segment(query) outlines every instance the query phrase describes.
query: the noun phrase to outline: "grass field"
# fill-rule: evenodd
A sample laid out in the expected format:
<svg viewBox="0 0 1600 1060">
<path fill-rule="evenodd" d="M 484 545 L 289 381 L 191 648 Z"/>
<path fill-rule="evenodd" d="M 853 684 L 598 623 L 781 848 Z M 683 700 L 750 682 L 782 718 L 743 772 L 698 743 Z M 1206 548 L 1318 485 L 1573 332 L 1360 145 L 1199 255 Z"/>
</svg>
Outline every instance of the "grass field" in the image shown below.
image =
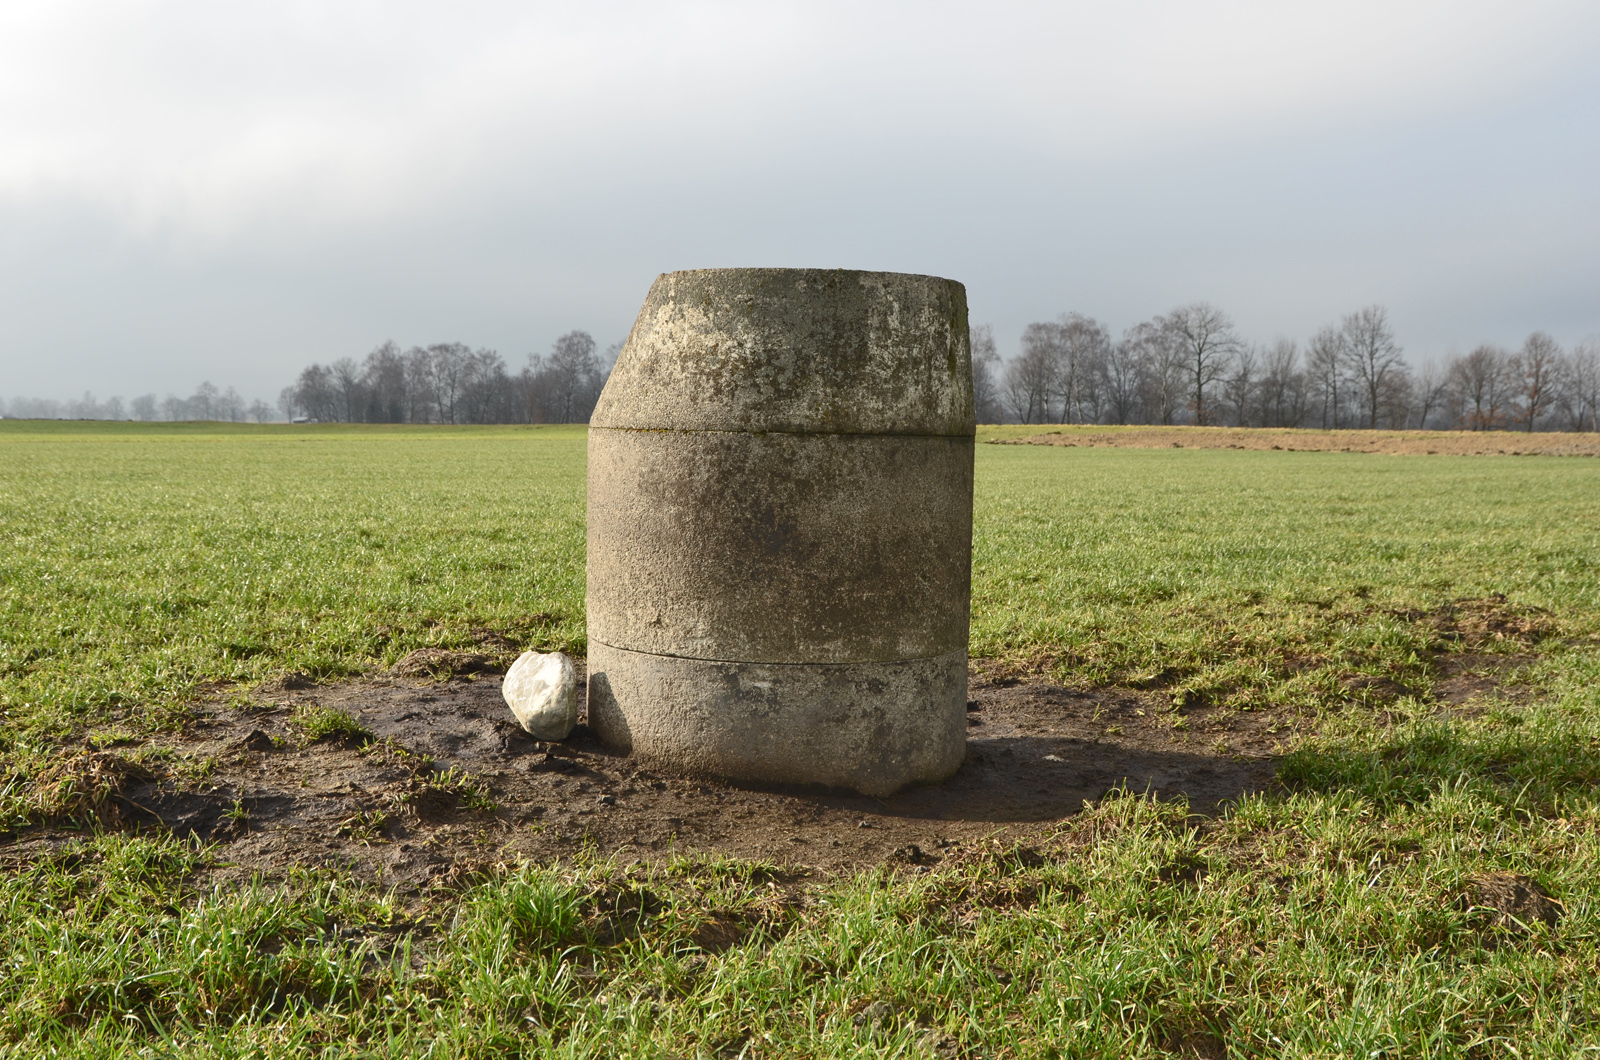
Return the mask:
<svg viewBox="0 0 1600 1060">
<path fill-rule="evenodd" d="M 513 865 L 447 891 L 406 897 L 309 870 L 241 889 L 208 882 L 225 849 L 84 827 L 81 841 L 41 854 L 26 843 L 41 814 L 40 779 L 81 748 L 175 733 L 196 698 L 298 671 L 324 681 L 373 672 L 419 646 L 467 647 L 486 629 L 525 646 L 583 651 L 583 430 L 570 428 L 393 429 L 0 423 L 0 1050 L 4 1055 L 855 1056 L 1571 1056 L 1600 1044 L 1600 463 L 1582 459 L 978 446 L 973 651 L 992 670 L 1159 693 L 1178 734 L 1191 707 L 1300 718 L 1276 787 L 1210 819 L 1136 793 L 1100 801 L 1027 850 L 979 850 L 917 875 L 890 867 L 830 880 L 699 855 L 653 864 Z M 1497 690 L 1452 710 L 1432 694 L 1452 652 L 1514 660 Z M 1510 878 L 1529 878 L 1554 901 L 1490 902 Z M 1478 625 L 1440 625 L 1459 600 Z"/>
</svg>

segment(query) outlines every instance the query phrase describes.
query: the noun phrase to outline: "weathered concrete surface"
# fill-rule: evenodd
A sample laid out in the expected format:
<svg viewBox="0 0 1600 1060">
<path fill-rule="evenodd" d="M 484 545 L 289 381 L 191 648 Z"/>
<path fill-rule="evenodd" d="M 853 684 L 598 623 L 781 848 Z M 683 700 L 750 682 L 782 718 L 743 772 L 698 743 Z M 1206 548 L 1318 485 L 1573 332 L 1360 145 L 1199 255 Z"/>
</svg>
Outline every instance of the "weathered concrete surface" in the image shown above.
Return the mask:
<svg viewBox="0 0 1600 1060">
<path fill-rule="evenodd" d="M 880 794 L 954 772 L 964 749 L 974 423 L 964 288 L 950 280 L 901 274 L 761 269 L 671 273 L 657 279 L 595 411 L 589 437 L 589 558 L 590 722 L 604 739 L 639 756 L 738 779 L 829 784 Z"/>
<path fill-rule="evenodd" d="M 840 270 L 786 269 L 689 270 L 661 275 L 653 285 L 590 421 L 592 426 L 641 429 L 972 436 L 975 432 L 965 289 L 960 283 L 933 277 Z"/>
<path fill-rule="evenodd" d="M 868 795 L 885 796 L 911 783 L 940 781 L 955 772 L 965 755 L 967 658 L 965 649 L 926 659 L 864 664 L 781 664 L 714 661 L 637 653 L 590 641 L 589 722 L 606 743 L 642 758 L 666 761 L 689 771 L 774 784 L 816 784 L 854 789 Z"/>
<path fill-rule="evenodd" d="M 967 646 L 970 533 L 972 485 L 972 441 L 966 438 L 592 430 L 588 474 L 606 487 L 589 492 L 589 637 L 635 650 L 706 659 L 800 663 L 884 662 L 938 656 Z"/>
</svg>

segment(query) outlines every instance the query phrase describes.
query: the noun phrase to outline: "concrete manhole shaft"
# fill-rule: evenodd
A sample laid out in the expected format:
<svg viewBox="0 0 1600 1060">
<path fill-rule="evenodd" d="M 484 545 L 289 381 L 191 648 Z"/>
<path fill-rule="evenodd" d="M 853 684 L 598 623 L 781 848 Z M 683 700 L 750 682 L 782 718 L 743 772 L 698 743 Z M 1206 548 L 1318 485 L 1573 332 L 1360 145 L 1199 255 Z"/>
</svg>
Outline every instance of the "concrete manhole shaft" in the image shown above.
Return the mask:
<svg viewBox="0 0 1600 1060">
<path fill-rule="evenodd" d="M 974 421 L 966 299 L 961 283 L 928 276 L 834 270 L 730 269 L 666 273 L 654 283 L 590 422 L 588 476 L 589 723 L 608 744 L 679 767 L 741 780 L 837 785 L 876 795 L 947 776 L 959 766 L 965 744 Z"/>
</svg>

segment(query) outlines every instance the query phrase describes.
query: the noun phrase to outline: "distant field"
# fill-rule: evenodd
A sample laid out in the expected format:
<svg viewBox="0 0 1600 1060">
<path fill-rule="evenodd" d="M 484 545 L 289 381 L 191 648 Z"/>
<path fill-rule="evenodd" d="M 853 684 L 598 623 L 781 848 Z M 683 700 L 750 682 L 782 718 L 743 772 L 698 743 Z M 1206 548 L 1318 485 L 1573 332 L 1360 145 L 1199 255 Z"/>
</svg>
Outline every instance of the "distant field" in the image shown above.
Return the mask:
<svg viewBox="0 0 1600 1060">
<path fill-rule="evenodd" d="M 1215 817 L 1189 817 L 1182 801 L 1112 796 L 1044 831 L 1024 849 L 967 849 L 928 867 L 897 864 L 835 878 L 704 856 L 649 863 L 482 864 L 434 891 L 397 893 L 309 864 L 245 888 L 218 882 L 228 849 L 98 827 L 86 813 L 117 781 L 72 764 L 162 760 L 199 785 L 211 767 L 174 742 L 195 702 L 299 673 L 316 682 L 360 678 L 423 646 L 470 648 L 492 635 L 515 645 L 583 651 L 583 430 L 1 423 L 0 453 L 0 1055 L 408 1055 L 1481 1056 L 1571 1056 L 1600 1042 L 1600 461 L 1551 457 L 1383 456 L 1345 452 L 978 445 L 972 648 L 983 679 L 1139 695 L 1144 735 L 1227 758 L 1230 724 L 1278 735 L 1278 785 Z"/>
<path fill-rule="evenodd" d="M 1503 455 L 1600 456 L 1600 434 L 1556 432 L 1379 430 L 1319 430 L 1296 428 L 1251 428 L 1164 426 L 1012 425 L 988 430 L 991 439 L 1006 444 L 1143 448 L 1202 448 L 1381 453 L 1395 455 Z"/>
</svg>

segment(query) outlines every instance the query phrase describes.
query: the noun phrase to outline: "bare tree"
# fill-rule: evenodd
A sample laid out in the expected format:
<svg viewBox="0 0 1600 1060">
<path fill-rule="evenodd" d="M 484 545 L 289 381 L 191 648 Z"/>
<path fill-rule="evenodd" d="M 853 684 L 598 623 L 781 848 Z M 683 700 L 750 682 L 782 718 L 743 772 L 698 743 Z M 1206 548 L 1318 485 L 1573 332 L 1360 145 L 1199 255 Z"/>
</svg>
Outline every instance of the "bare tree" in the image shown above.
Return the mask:
<svg viewBox="0 0 1600 1060">
<path fill-rule="evenodd" d="M 156 396 L 152 392 L 133 399 L 130 405 L 131 413 L 134 419 L 145 422 L 156 420 L 158 413 Z"/>
<path fill-rule="evenodd" d="M 1567 368 L 1562 403 L 1566 410 L 1571 429 L 1575 431 L 1589 430 L 1600 431 L 1600 339 L 1589 339 L 1572 350 L 1567 359 Z"/>
<path fill-rule="evenodd" d="M 597 346 L 591 335 L 583 331 L 574 331 L 557 338 L 547 359 L 530 356 L 529 363 L 545 419 L 551 422 L 587 422 L 605 380 L 596 352 Z"/>
<path fill-rule="evenodd" d="M 1374 305 L 1366 307 L 1345 317 L 1340 328 L 1340 346 L 1366 415 L 1368 429 L 1376 429 L 1383 411 L 1394 404 L 1393 399 L 1407 368 L 1383 307 Z"/>
<path fill-rule="evenodd" d="M 978 324 L 970 329 L 971 358 L 975 413 L 979 423 L 997 423 L 1005 416 L 1001 407 L 998 373 L 1000 366 L 1000 359 L 991 326 Z"/>
<path fill-rule="evenodd" d="M 339 418 L 339 395 L 330 370 L 322 364 L 312 364 L 302 371 L 294 387 L 290 403 L 299 414 L 319 422 L 337 422 Z M 291 419 L 299 418 L 291 414 Z"/>
<path fill-rule="evenodd" d="M 1416 375 L 1413 392 L 1417 411 L 1417 429 L 1426 430 L 1431 414 L 1446 404 L 1449 386 L 1449 374 L 1435 361 L 1424 362 Z"/>
<path fill-rule="evenodd" d="M 506 371 L 504 361 L 496 351 L 481 348 L 469 356 L 463 393 L 460 403 L 462 411 L 462 422 L 475 423 L 507 422 L 511 417 L 511 381 Z"/>
<path fill-rule="evenodd" d="M 1165 325 L 1164 318 L 1159 317 L 1135 326 L 1125 333 L 1124 340 L 1134 351 L 1139 369 L 1142 411 L 1139 419 L 1167 424 L 1175 423 L 1177 413 L 1187 393 L 1187 352 Z"/>
<path fill-rule="evenodd" d="M 1508 354 L 1501 348 L 1485 343 L 1451 364 L 1450 371 L 1452 401 L 1456 407 L 1457 425 L 1469 430 L 1491 430 L 1504 427 L 1510 390 L 1507 377 Z"/>
<path fill-rule="evenodd" d="M 1259 384 L 1257 377 L 1260 360 L 1258 352 L 1253 346 L 1243 346 L 1234 358 L 1232 370 L 1224 381 L 1223 392 L 1227 405 L 1231 409 L 1234 426 L 1250 426 L 1251 413 L 1255 405 Z"/>
<path fill-rule="evenodd" d="M 364 404 L 361 417 L 364 422 L 389 423 L 406 422 L 410 405 L 405 355 L 394 341 L 386 341 L 368 353 L 362 364 L 361 373 Z"/>
<path fill-rule="evenodd" d="M 218 418 L 219 392 L 216 386 L 208 381 L 203 381 L 186 403 L 186 418 L 193 420 L 212 420 Z"/>
<path fill-rule="evenodd" d="M 243 397 L 230 385 L 218 398 L 214 410 L 215 418 L 232 422 L 243 422 L 246 417 L 247 407 Z"/>
<path fill-rule="evenodd" d="M 453 424 L 459 422 L 457 404 L 468 381 L 470 348 L 460 343 L 441 343 L 428 346 L 427 369 L 440 423 Z"/>
<path fill-rule="evenodd" d="M 1109 334 L 1104 326 L 1093 318 L 1074 312 L 1061 315 L 1057 323 L 1057 346 L 1056 384 L 1061 403 L 1060 422 L 1094 421 L 1098 419 L 1098 401 L 1096 381 L 1111 345 Z"/>
<path fill-rule="evenodd" d="M 1063 358 L 1061 328 L 1056 322 L 1034 322 L 1026 326 L 1021 337 L 1021 353 L 1018 360 L 1026 365 L 1026 376 L 1031 387 L 1037 388 L 1037 394 L 1030 388 L 1030 396 L 1036 396 L 1042 406 L 1038 411 L 1024 416 L 1023 422 L 1032 422 L 1035 414 L 1039 422 L 1050 422 L 1058 419 L 1055 411 L 1057 398 L 1061 390 L 1061 374 Z"/>
<path fill-rule="evenodd" d="M 1258 387 L 1261 427 L 1299 427 L 1304 419 L 1305 401 L 1305 379 L 1298 366 L 1299 356 L 1297 344 L 1292 340 L 1280 339 L 1263 355 L 1262 377 Z"/>
<path fill-rule="evenodd" d="M 1535 332 L 1528 337 L 1519 353 L 1512 358 L 1508 365 L 1508 374 L 1517 391 L 1517 416 L 1526 431 L 1532 432 L 1539 419 L 1546 414 L 1558 398 L 1564 359 L 1559 345 L 1547 333 Z"/>
<path fill-rule="evenodd" d="M 1024 331 L 1022 342 L 1025 357 L 1038 357 L 1048 369 L 1046 408 L 1040 419 L 1052 419 L 1058 422 L 1077 422 L 1092 416 L 1084 407 L 1096 389 L 1094 380 L 1110 346 L 1110 337 L 1103 326 L 1090 317 L 1075 312 L 1063 314 L 1055 321 L 1029 324 Z"/>
<path fill-rule="evenodd" d="M 1336 429 L 1342 426 L 1340 410 L 1341 399 L 1344 395 L 1346 358 L 1344 354 L 1343 337 L 1338 329 L 1330 326 L 1322 329 L 1313 337 L 1308 350 L 1307 371 L 1314 393 L 1321 406 L 1321 425 L 1323 429 Z"/>
<path fill-rule="evenodd" d="M 407 407 L 407 422 L 424 424 L 432 422 L 439 422 L 437 397 L 434 386 L 431 358 L 428 350 L 421 347 L 411 347 L 404 355 L 405 388 Z"/>
<path fill-rule="evenodd" d="M 1007 364 L 1002 383 L 1005 401 L 1013 415 L 1022 423 L 1046 422 L 1049 418 L 1050 400 L 1054 385 L 1054 365 L 1049 344 L 1042 342 L 1029 343 L 1029 334 L 1025 329 L 1022 353 Z"/>
<path fill-rule="evenodd" d="M 1160 325 L 1181 352 L 1190 387 L 1190 398 L 1197 424 L 1206 425 L 1213 419 L 1205 401 L 1207 387 L 1224 377 L 1233 358 L 1242 346 L 1228 315 L 1204 302 L 1181 307 L 1160 318 Z"/>
<path fill-rule="evenodd" d="M 1139 418 L 1142 376 L 1139 345 L 1126 337 L 1110 348 L 1102 369 L 1102 383 L 1108 417 L 1111 423 L 1125 424 Z"/>
</svg>

